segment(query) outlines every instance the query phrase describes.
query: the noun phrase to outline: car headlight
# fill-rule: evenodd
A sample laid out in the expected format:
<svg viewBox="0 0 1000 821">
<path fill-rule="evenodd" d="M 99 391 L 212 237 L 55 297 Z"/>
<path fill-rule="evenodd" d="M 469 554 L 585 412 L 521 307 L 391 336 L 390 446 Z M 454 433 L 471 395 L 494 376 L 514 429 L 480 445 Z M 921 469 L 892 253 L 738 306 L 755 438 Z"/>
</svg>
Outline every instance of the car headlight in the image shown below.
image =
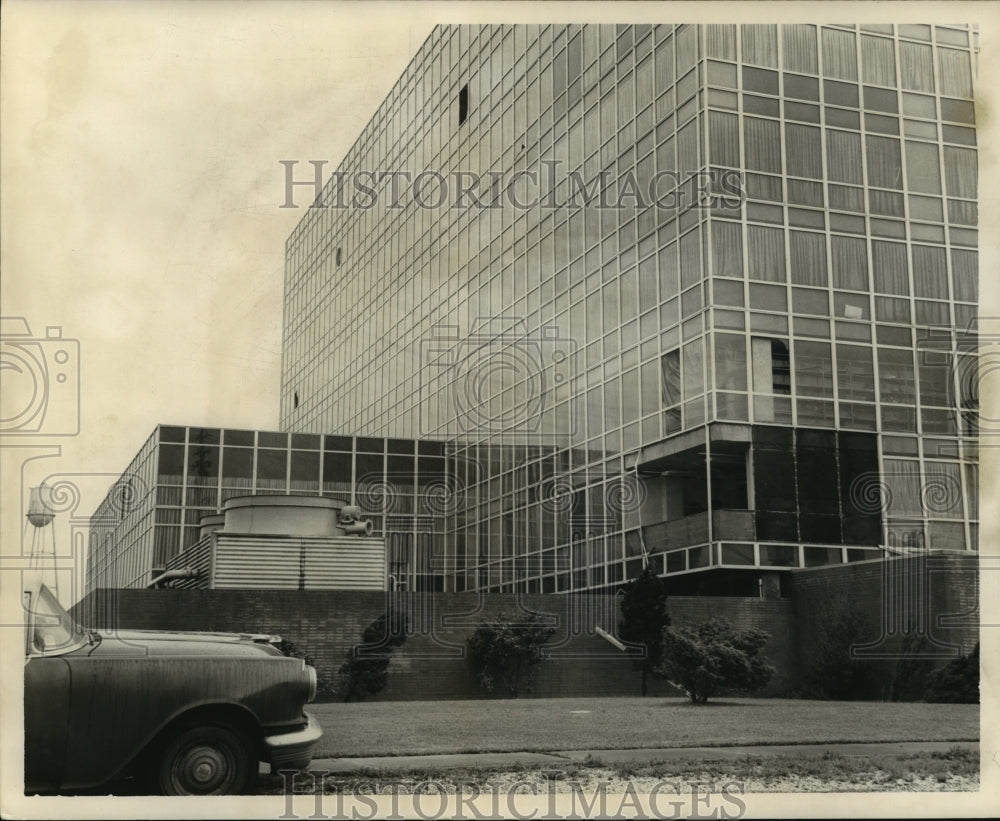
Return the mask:
<svg viewBox="0 0 1000 821">
<path fill-rule="evenodd" d="M 315 668 L 307 665 L 306 668 L 309 679 L 309 691 L 307 699 L 307 703 L 313 702 L 317 695 L 317 689 L 318 685 L 317 680 L 317 674 Z"/>
</svg>

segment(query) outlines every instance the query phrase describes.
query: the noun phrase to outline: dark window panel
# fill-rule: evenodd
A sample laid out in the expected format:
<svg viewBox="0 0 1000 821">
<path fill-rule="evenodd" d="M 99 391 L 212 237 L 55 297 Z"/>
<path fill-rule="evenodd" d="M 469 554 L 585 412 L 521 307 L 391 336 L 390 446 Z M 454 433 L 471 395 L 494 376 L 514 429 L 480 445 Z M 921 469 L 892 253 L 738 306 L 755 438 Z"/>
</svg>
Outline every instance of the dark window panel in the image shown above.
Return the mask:
<svg viewBox="0 0 1000 821">
<path fill-rule="evenodd" d="M 843 536 L 840 517 L 835 515 L 819 515 L 804 513 L 799 517 L 800 537 L 802 541 L 831 544 L 839 544 L 843 542 Z"/>
<path fill-rule="evenodd" d="M 755 507 L 758 511 L 796 511 L 796 500 L 793 452 L 760 448 L 755 451 L 754 463 Z"/>
<path fill-rule="evenodd" d="M 221 431 L 219 429 L 205 428 L 189 428 L 189 442 L 193 443 L 209 445 L 211 444 L 218 445 L 220 441 L 220 435 Z"/>
<path fill-rule="evenodd" d="M 324 438 L 324 446 L 326 450 L 343 451 L 352 451 L 352 438 L 348 436 L 336 436 L 326 435 Z"/>
<path fill-rule="evenodd" d="M 799 537 L 797 516 L 793 513 L 784 513 L 757 509 L 755 517 L 755 521 L 757 537 L 759 541 L 797 541 Z"/>
<path fill-rule="evenodd" d="M 279 450 L 259 450 L 257 458 L 257 478 L 263 480 L 283 482 L 286 476 L 288 452 Z"/>
<path fill-rule="evenodd" d="M 288 433 L 264 432 L 258 432 L 258 443 L 260 447 L 277 448 L 288 448 Z"/>
<path fill-rule="evenodd" d="M 815 77 L 811 77 L 787 73 L 784 73 L 784 91 L 785 97 L 790 97 L 796 99 L 819 102 L 819 82 Z"/>
<path fill-rule="evenodd" d="M 254 444 L 254 431 L 246 430 L 225 429 L 223 432 L 223 443 L 226 445 L 232 445 L 252 447 Z"/>
<path fill-rule="evenodd" d="M 778 72 L 744 66 L 743 69 L 743 86 L 744 90 L 749 91 L 777 96 L 779 92 L 778 87 Z"/>
<path fill-rule="evenodd" d="M 356 448 L 358 452 L 375 453 L 380 454 L 384 452 L 385 440 L 378 438 L 374 438 L 356 437 Z"/>
<path fill-rule="evenodd" d="M 311 488 L 318 488 L 320 477 L 319 462 L 319 453 L 307 451 L 292 451 L 291 456 L 291 472 L 290 477 L 292 482 L 309 483 Z M 300 490 L 305 488 L 299 486 Z"/>
<path fill-rule="evenodd" d="M 223 447 L 222 474 L 224 480 L 233 479 L 251 479 L 253 474 L 253 450 L 249 448 L 231 447 Z"/>
<path fill-rule="evenodd" d="M 941 98 L 941 117 L 943 120 L 974 125 L 976 121 L 974 104 L 970 101 L 956 100 L 945 98 Z"/>
</svg>

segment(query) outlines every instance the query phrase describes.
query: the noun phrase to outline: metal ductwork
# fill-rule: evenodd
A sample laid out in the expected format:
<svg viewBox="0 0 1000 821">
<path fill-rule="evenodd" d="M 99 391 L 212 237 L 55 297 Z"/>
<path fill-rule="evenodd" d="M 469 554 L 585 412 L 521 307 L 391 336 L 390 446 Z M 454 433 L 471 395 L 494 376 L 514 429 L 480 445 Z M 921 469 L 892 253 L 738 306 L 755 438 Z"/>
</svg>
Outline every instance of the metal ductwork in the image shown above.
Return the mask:
<svg viewBox="0 0 1000 821">
<path fill-rule="evenodd" d="M 191 579 L 199 577 L 199 573 L 195 568 L 189 567 L 181 568 L 168 570 L 156 577 L 147 585 L 147 589 L 161 587 L 167 582 L 178 579 Z"/>
<path fill-rule="evenodd" d="M 338 519 L 338 527 L 348 534 L 371 535 L 373 527 L 371 520 L 360 518 L 362 514 L 360 507 L 354 506 L 345 506 L 340 511 Z"/>
</svg>

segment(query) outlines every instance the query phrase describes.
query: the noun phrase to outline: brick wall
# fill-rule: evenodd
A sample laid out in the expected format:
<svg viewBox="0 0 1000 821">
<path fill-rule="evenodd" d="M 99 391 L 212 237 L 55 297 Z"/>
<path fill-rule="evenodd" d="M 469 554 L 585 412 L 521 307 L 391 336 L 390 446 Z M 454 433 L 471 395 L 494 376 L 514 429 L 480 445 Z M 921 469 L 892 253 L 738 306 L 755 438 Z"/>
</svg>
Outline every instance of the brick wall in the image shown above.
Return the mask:
<svg viewBox="0 0 1000 821">
<path fill-rule="evenodd" d="M 887 654 L 895 653 L 909 633 L 916 637 L 925 633 L 930 644 L 940 647 L 960 648 L 963 653 L 971 651 L 978 639 L 978 557 L 974 555 L 932 554 L 792 571 L 786 589 L 793 604 L 796 624 L 796 653 L 804 656 L 830 612 L 839 608 L 853 609 L 869 623 L 867 640 L 878 645 Z"/>
<path fill-rule="evenodd" d="M 404 594 L 394 602 L 408 612 L 411 634 L 404 645 L 393 653 L 388 686 L 378 698 L 388 700 L 484 697 L 463 659 L 464 641 L 480 621 L 525 610 L 537 613 L 557 631 L 549 643 L 550 660 L 536 668 L 536 683 L 529 696 L 638 695 L 641 680 L 630 658 L 593 632 L 595 625 L 615 633 L 617 598 L 604 596 L 429 594 Z M 279 634 L 314 657 L 320 675 L 330 675 L 340 666 L 347 651 L 359 642 L 363 629 L 385 611 L 389 603 L 387 593 L 358 591 L 207 590 L 100 590 L 95 591 L 73 608 L 75 617 L 89 626 L 111 628 L 271 632 Z M 747 598 L 670 597 L 669 610 L 674 626 L 696 623 L 711 617 L 723 617 L 740 626 L 762 628 L 773 635 L 765 652 L 778 671 L 769 691 L 782 691 L 794 666 L 793 610 L 791 601 Z M 652 682 L 652 693 L 670 693 L 669 684 Z"/>
<path fill-rule="evenodd" d="M 907 632 L 926 627 L 931 644 L 970 651 L 978 637 L 976 556 L 933 556 L 926 560 L 907 558 L 794 571 L 788 576 L 785 599 L 671 596 L 667 608 L 676 627 L 722 616 L 741 628 L 756 627 L 772 634 L 765 651 L 778 673 L 765 693 L 794 693 L 805 663 L 831 607 L 854 607 L 872 623 L 870 640 L 893 652 Z M 613 633 L 618 619 L 616 597 L 576 595 L 479 595 L 472 593 L 403 593 L 395 602 L 409 614 L 411 636 L 394 654 L 387 688 L 377 698 L 388 700 L 483 697 L 461 655 L 466 638 L 480 621 L 502 613 L 536 612 L 557 630 L 549 645 L 551 660 L 538 666 L 533 696 L 638 695 L 639 675 L 628 658 L 593 632 L 595 625 Z M 389 593 L 366 591 L 201 590 L 98 590 L 76 605 L 74 616 L 94 627 L 267 632 L 279 634 L 313 656 L 321 675 L 332 675 L 340 665 L 347 650 L 359 642 L 363 629 L 387 609 Z M 669 684 L 651 682 L 653 694 L 669 692 Z M 947 615 L 955 624 L 939 623 Z"/>
</svg>

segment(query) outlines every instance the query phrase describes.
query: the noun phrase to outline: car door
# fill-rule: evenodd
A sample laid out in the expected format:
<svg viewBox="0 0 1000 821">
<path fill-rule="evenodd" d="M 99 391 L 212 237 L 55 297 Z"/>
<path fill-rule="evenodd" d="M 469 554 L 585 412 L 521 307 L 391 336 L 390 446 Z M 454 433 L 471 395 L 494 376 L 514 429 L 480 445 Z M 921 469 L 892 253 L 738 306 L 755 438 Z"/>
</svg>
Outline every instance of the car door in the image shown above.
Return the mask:
<svg viewBox="0 0 1000 821">
<path fill-rule="evenodd" d="M 70 719 L 69 710 L 71 691 L 71 677 L 69 664 L 61 656 L 28 656 L 24 670 L 25 779 L 26 791 L 55 790 L 61 786 L 65 767 L 65 758 Z"/>
</svg>

